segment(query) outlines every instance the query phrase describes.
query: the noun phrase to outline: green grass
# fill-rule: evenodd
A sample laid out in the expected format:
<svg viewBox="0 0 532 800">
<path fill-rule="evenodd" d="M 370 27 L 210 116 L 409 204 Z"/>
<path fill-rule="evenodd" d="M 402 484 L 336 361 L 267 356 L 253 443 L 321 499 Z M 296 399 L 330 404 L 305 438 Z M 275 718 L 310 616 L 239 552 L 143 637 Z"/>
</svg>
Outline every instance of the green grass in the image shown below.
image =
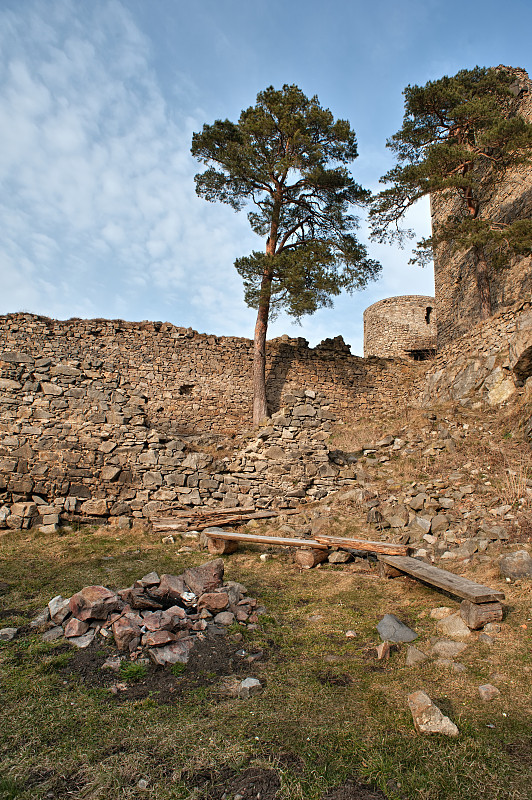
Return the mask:
<svg viewBox="0 0 532 800">
<path fill-rule="evenodd" d="M 250 652 L 262 649 L 266 656 L 253 667 L 265 690 L 246 702 L 223 695 L 216 682 L 194 688 L 172 705 L 161 704 L 154 695 L 137 701 L 114 698 L 107 690 L 90 688 L 79 675 L 65 672 L 75 651 L 64 651 L 64 643 L 44 644 L 36 631 L 0 645 L 1 704 L 0 709 L 0 800 L 34 800 L 75 797 L 91 800 L 122 800 L 148 796 L 136 787 L 140 778 L 148 779 L 151 800 L 188 800 L 193 794 L 194 772 L 265 766 L 278 770 L 281 780 L 280 800 L 319 800 L 327 790 L 355 776 L 380 788 L 390 800 L 523 800 L 530 796 L 532 754 L 530 682 L 530 633 L 519 628 L 530 603 L 525 592 L 512 600 L 513 609 L 495 646 L 472 645 L 462 657 L 467 672 L 458 674 L 429 662 L 414 668 L 404 667 L 405 649 L 393 653 L 388 663 L 377 662 L 373 649 L 378 642 L 375 625 L 384 613 L 391 612 L 413 625 L 420 635 L 415 644 L 427 651 L 436 628 L 429 609 L 451 601 L 412 581 L 379 579 L 377 567 L 363 573 L 327 567 L 300 573 L 284 554 L 263 564 L 255 551 L 244 549 L 226 559 L 226 578 L 242 582 L 268 611 L 257 631 L 245 631 L 240 646 Z M 25 624 L 55 594 L 68 596 L 90 582 L 122 587 L 152 570 L 177 573 L 208 558 L 204 553 L 183 554 L 138 531 L 113 534 L 81 531 L 60 536 L 10 532 L 1 542 L 1 574 L 9 587 L 0 598 L 0 608 L 14 610 L 1 622 L 5 627 L 11 618 Z M 461 728 L 457 740 L 416 735 L 406 702 L 408 692 L 424 689 Z M 507 675 L 498 700 L 482 704 L 477 690 L 495 671 Z M 141 679 L 137 664 L 125 662 L 121 679 Z M 179 664 L 171 669 L 176 678 L 184 672 Z M 354 640 L 344 637 L 348 629 L 357 631 Z"/>
<path fill-rule="evenodd" d="M 130 682 L 136 682 L 144 679 L 148 673 L 148 669 L 146 665 L 132 662 L 121 662 L 120 667 L 120 676 L 123 681 Z"/>
</svg>

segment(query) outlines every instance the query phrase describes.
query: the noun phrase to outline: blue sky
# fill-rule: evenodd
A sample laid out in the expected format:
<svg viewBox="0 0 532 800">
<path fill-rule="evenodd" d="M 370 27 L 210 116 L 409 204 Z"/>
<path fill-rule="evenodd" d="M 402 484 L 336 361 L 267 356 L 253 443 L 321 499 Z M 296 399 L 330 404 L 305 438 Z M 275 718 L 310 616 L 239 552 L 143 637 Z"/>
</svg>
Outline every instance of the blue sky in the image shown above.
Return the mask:
<svg viewBox="0 0 532 800">
<path fill-rule="evenodd" d="M 218 335 L 252 336 L 255 313 L 244 305 L 241 282 L 233 266 L 235 258 L 263 246 L 250 230 L 245 213 L 195 197 L 193 175 L 201 169 L 189 154 L 192 133 L 218 118 L 237 119 L 241 110 L 253 104 L 260 89 L 294 83 L 339 117 L 349 119 L 358 136 L 360 155 L 352 167 L 356 180 L 372 190 L 392 163 L 384 141 L 402 125 L 402 88 L 475 66 L 515 65 L 531 71 L 532 6 L 529 0 L 485 1 L 481 5 L 455 0 L 330 0 L 327 4 L 313 0 L 2 0 L 0 7 L 0 206 L 3 225 L 0 240 L 0 314 L 24 310 L 64 319 L 74 316 L 164 320 Z M 269 335 L 305 336 L 313 345 L 326 337 L 342 334 L 354 353 L 362 353 L 363 309 L 384 296 L 433 293 L 431 270 L 408 266 L 409 251 L 369 244 L 370 254 L 384 265 L 381 279 L 362 292 L 338 298 L 334 308 L 304 319 L 300 327 L 283 315 L 270 325 Z M 420 237 L 428 232 L 429 212 L 426 202 L 413 209 L 410 222 Z M 360 238 L 366 242 L 366 225 L 362 214 Z"/>
</svg>

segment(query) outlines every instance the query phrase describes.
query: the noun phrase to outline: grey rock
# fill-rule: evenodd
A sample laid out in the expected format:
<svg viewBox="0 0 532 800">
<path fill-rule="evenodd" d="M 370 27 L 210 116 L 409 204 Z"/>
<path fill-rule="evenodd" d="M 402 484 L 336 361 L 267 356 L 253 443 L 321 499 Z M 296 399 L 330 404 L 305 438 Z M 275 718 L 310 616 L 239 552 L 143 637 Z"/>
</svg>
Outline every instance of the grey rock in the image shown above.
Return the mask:
<svg viewBox="0 0 532 800">
<path fill-rule="evenodd" d="M 412 645 L 407 648 L 406 661 L 406 666 L 413 666 L 417 664 L 422 663 L 428 660 L 428 656 L 423 652 L 414 646 Z"/>
<path fill-rule="evenodd" d="M 62 626 L 56 626 L 43 633 L 42 637 L 43 641 L 48 642 L 52 642 L 62 638 L 64 634 Z"/>
<path fill-rule="evenodd" d="M 532 577 L 532 559 L 526 550 L 521 550 L 502 558 L 499 563 L 499 569 L 502 576 L 514 580 L 525 578 Z"/>
<path fill-rule="evenodd" d="M 238 688 L 238 696 L 242 699 L 246 699 L 258 693 L 262 688 L 260 681 L 258 679 L 249 677 L 243 680 L 240 684 Z"/>
<path fill-rule="evenodd" d="M 428 496 L 424 493 L 419 493 L 414 497 L 412 498 L 408 504 L 412 510 L 417 511 L 423 509 L 424 503 L 428 500 Z"/>
<path fill-rule="evenodd" d="M 68 640 L 69 643 L 75 646 L 80 649 L 85 649 L 91 644 L 94 639 L 95 635 L 95 629 L 91 629 L 82 635 L 75 637 L 70 637 Z"/>
<path fill-rule="evenodd" d="M 446 639 L 442 639 L 433 644 L 431 651 L 432 655 L 444 658 L 454 658 L 466 649 L 467 645 L 465 643 L 453 641 Z"/>
<path fill-rule="evenodd" d="M 328 558 L 328 562 L 334 564 L 339 564 L 348 562 L 352 558 L 349 552 L 339 550 L 331 553 Z"/>
<path fill-rule="evenodd" d="M 434 664 L 440 666 L 448 668 L 458 673 L 466 671 L 465 665 L 460 662 L 456 662 L 449 658 L 439 658 L 434 661 Z"/>
<path fill-rule="evenodd" d="M 431 525 L 431 530 L 433 534 L 443 531 L 447 529 L 449 525 L 449 519 L 447 515 L 443 514 L 438 514 L 433 517 Z"/>
<path fill-rule="evenodd" d="M 383 641 L 400 642 L 410 642 L 417 638 L 418 634 L 401 621 L 394 615 L 390 614 L 386 614 L 377 626 L 377 630 L 380 636 Z"/>
<path fill-rule="evenodd" d="M 49 609 L 50 608 L 46 607 L 30 621 L 30 627 L 34 628 L 38 628 L 43 626 L 47 624 L 50 620 L 50 614 Z"/>
<path fill-rule="evenodd" d="M 0 629 L 0 641 L 10 641 L 14 639 L 17 633 L 18 629 L 13 627 L 8 627 Z"/>
<path fill-rule="evenodd" d="M 156 647 L 148 649 L 148 654 L 152 661 L 159 665 L 181 663 L 185 664 L 189 661 L 190 652 L 195 642 L 191 639 L 183 639 L 162 647 Z"/>
<path fill-rule="evenodd" d="M 214 617 L 214 622 L 219 625 L 229 626 L 233 623 L 235 619 L 235 615 L 231 612 L 227 611 L 223 611 L 219 613 Z"/>
<path fill-rule="evenodd" d="M 459 613 L 455 613 L 440 620 L 436 625 L 437 631 L 444 636 L 456 641 L 464 641 L 470 638 L 472 634 L 469 628 L 462 619 Z"/>
</svg>

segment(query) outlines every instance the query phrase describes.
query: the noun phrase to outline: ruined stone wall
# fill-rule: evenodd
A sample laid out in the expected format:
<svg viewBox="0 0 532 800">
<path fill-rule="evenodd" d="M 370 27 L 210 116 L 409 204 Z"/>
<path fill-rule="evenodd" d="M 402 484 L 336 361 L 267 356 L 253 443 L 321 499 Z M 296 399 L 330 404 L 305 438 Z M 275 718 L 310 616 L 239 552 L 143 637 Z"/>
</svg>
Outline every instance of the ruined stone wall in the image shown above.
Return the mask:
<svg viewBox="0 0 532 800">
<path fill-rule="evenodd" d="M 377 302 L 366 309 L 364 313 L 364 357 L 376 356 L 383 358 L 414 358 L 420 360 L 432 353 L 436 346 L 436 326 L 434 309 L 435 301 L 432 297 L 415 295 L 387 298 Z"/>
<path fill-rule="evenodd" d="M 421 398 L 421 405 L 430 406 L 437 402 L 456 401 L 466 405 L 482 402 L 495 406 L 507 401 L 532 375 L 532 301 L 528 300 L 503 309 L 492 317 L 475 325 L 463 336 L 450 343 L 439 351 L 427 374 L 426 383 Z"/>
<path fill-rule="evenodd" d="M 435 251 L 435 287 L 439 349 L 471 329 L 478 322 L 480 311 L 472 251 L 453 253 L 449 245 L 442 244 Z M 529 218 L 532 214 L 532 169 L 529 165 L 520 167 L 508 172 L 501 183 L 489 189 L 490 194 L 484 198 L 485 215 L 501 222 Z M 508 260 L 505 267 L 500 269 L 490 268 L 489 275 L 493 312 L 532 296 L 532 257 L 515 257 Z M 516 95 L 520 97 L 519 112 L 532 123 L 532 84 L 525 70 L 515 70 L 516 80 L 514 88 Z M 433 226 L 454 213 L 459 213 L 461 200 L 449 194 L 432 197 L 431 208 Z"/>
<path fill-rule="evenodd" d="M 286 492 L 286 486 L 266 481 L 260 494 L 261 483 L 243 475 L 236 479 L 216 455 L 224 435 L 250 427 L 252 343 L 246 339 L 213 337 L 164 323 L 130 323 L 117 320 L 71 320 L 62 322 L 26 314 L 14 314 L 0 319 L 0 517 L 2 503 L 12 516 L 27 512 L 23 504 L 37 503 L 44 523 L 54 524 L 61 515 L 80 515 L 85 519 L 147 517 L 171 503 L 183 507 L 206 503 L 249 505 L 249 488 L 253 485 L 253 503 L 265 506 Z M 306 422 L 312 429 L 335 416 L 352 420 L 387 407 L 404 405 L 422 376 L 416 364 L 353 357 L 341 338 L 326 341 L 312 350 L 304 340 L 283 338 L 267 343 L 267 391 L 272 413 L 298 399 L 303 388 L 325 399 Z M 272 469 L 285 475 L 285 467 L 273 464 Z M 197 453 L 208 443 L 211 451 Z"/>
</svg>

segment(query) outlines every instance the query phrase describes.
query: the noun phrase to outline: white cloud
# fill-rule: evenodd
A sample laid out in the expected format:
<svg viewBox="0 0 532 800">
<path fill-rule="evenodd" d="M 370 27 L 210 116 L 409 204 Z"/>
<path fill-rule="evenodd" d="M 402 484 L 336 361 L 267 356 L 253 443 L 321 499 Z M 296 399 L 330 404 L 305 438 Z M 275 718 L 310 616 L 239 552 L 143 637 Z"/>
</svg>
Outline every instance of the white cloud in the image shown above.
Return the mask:
<svg viewBox="0 0 532 800">
<path fill-rule="evenodd" d="M 195 197 L 192 178 L 198 167 L 189 154 L 191 130 L 200 128 L 203 121 L 167 108 L 150 63 L 150 43 L 134 25 L 126 9 L 117 2 L 80 5 L 64 1 L 53 5 L 43 2 L 26 3 L 21 10 L 0 13 L 0 47 L 4 55 L 0 96 L 0 177 L 7 188 L 3 210 L 8 219 L 7 237 L 0 245 L 0 267 L 6 275 L 0 311 L 8 312 L 24 305 L 37 312 L 65 317 L 85 311 L 112 316 L 118 308 L 129 317 L 137 317 L 149 291 L 149 308 L 166 307 L 171 298 L 179 304 L 173 313 L 190 315 L 193 305 L 185 300 L 189 292 L 197 298 L 206 284 L 219 294 L 217 304 L 223 303 L 223 291 L 235 257 L 251 238 L 245 220 L 224 207 L 210 205 Z M 39 276 L 52 265 L 56 274 L 42 284 Z"/>
</svg>

